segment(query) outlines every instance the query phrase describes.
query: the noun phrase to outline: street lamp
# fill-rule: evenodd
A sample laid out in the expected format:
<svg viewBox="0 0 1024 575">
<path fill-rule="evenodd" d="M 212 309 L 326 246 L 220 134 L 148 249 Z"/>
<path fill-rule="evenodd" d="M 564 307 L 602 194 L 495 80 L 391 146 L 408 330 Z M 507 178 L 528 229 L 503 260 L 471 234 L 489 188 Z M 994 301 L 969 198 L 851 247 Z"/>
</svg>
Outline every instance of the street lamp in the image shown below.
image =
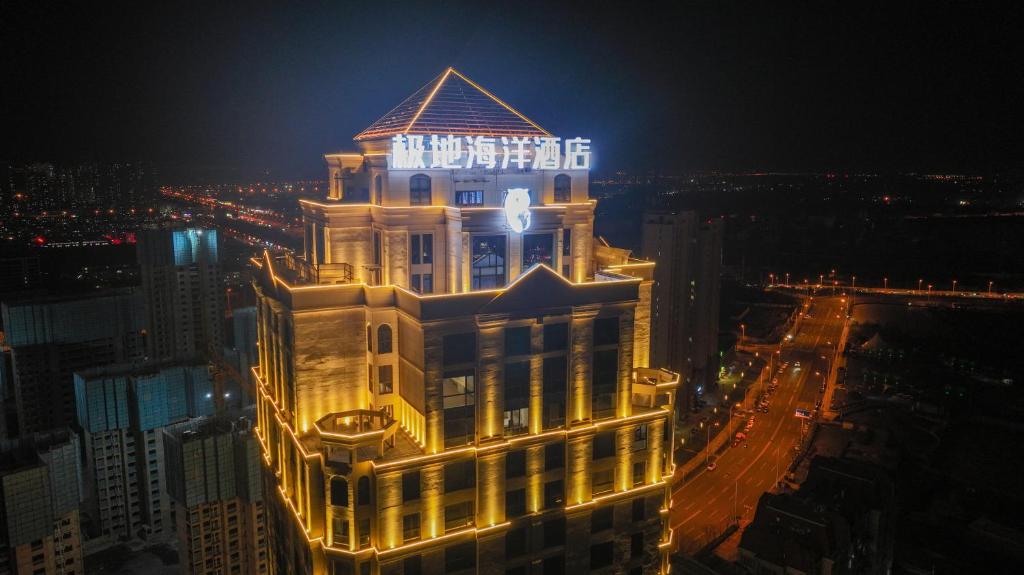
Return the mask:
<svg viewBox="0 0 1024 575">
<path fill-rule="evenodd" d="M 883 279 L 883 289 L 887 290 L 887 285 L 888 279 L 889 278 L 885 277 Z"/>
<path fill-rule="evenodd" d="M 953 279 L 955 280 L 952 280 L 952 289 L 954 296 L 956 292 L 956 288 L 957 280 Z"/>
<path fill-rule="evenodd" d="M 823 286 L 823 275 L 825 274 L 819 274 L 819 288 Z"/>
<path fill-rule="evenodd" d="M 989 281 L 988 284 L 988 294 L 991 295 L 992 291 L 993 281 Z"/>
<path fill-rule="evenodd" d="M 928 299 L 930 299 L 930 296 L 932 288 L 933 287 L 932 284 L 928 284 L 927 288 L 928 290 L 928 295 L 927 293 Z"/>
<path fill-rule="evenodd" d="M 745 339 L 745 324 L 740 324 L 741 330 L 741 338 L 740 343 L 743 344 Z"/>
<path fill-rule="evenodd" d="M 920 279 L 919 277 L 918 284 L 918 292 L 920 293 L 922 290 L 922 285 L 923 279 Z"/>
<path fill-rule="evenodd" d="M 787 273 L 785 273 L 785 284 L 788 288 L 789 286 L 789 281 L 790 275 L 787 271 Z"/>
</svg>

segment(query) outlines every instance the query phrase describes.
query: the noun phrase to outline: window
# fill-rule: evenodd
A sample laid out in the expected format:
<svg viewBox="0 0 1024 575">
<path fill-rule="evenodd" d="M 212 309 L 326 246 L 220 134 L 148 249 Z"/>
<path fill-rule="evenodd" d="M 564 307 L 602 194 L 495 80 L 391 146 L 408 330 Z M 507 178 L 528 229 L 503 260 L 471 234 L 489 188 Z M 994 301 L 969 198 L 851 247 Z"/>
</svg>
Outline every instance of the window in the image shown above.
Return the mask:
<svg viewBox="0 0 1024 575">
<path fill-rule="evenodd" d="M 431 205 L 431 181 L 428 175 L 418 174 L 410 177 L 410 205 Z"/>
<path fill-rule="evenodd" d="M 529 418 L 528 418 L 530 371 L 530 365 L 528 361 L 505 364 L 504 399 L 504 413 L 503 418 L 505 435 L 515 435 L 528 432 Z"/>
<path fill-rule="evenodd" d="M 470 569 L 476 567 L 476 550 L 474 541 L 470 541 L 461 544 L 453 545 L 445 549 L 444 555 L 445 569 L 445 573 L 450 573 Z"/>
<path fill-rule="evenodd" d="M 503 287 L 506 283 L 506 237 L 499 235 L 492 236 L 473 236 L 472 255 L 472 289 L 491 289 Z"/>
<path fill-rule="evenodd" d="M 566 526 L 565 517 L 546 521 L 543 525 L 543 547 L 547 548 L 564 545 L 565 541 Z"/>
<path fill-rule="evenodd" d="M 592 475 L 592 495 L 597 496 L 606 493 L 612 492 L 614 489 L 614 469 L 606 469 L 608 470 L 596 471 Z"/>
<path fill-rule="evenodd" d="M 549 481 L 544 484 L 544 509 L 550 509 L 562 505 L 564 498 L 564 488 L 563 481 L 560 479 L 553 481 Z"/>
<path fill-rule="evenodd" d="M 571 180 L 570 176 L 564 174 L 560 174 L 554 177 L 554 203 L 567 203 L 571 201 Z"/>
<path fill-rule="evenodd" d="M 442 384 L 444 416 L 445 447 L 451 447 L 471 443 L 475 437 L 475 378 L 473 369 L 445 371 Z"/>
<path fill-rule="evenodd" d="M 619 319 L 616 317 L 611 317 L 607 318 L 599 318 L 594 321 L 594 346 L 609 345 L 617 345 L 619 342 Z"/>
<path fill-rule="evenodd" d="M 366 329 L 367 351 L 372 353 L 373 349 L 373 345 L 372 328 L 368 323 Z"/>
<path fill-rule="evenodd" d="M 379 394 L 389 394 L 393 392 L 393 367 L 390 365 L 378 366 L 378 378 Z"/>
<path fill-rule="evenodd" d="M 402 490 L 403 502 L 407 502 L 417 500 L 420 498 L 420 471 L 413 471 L 402 474 Z"/>
<path fill-rule="evenodd" d="M 359 521 L 358 528 L 358 545 L 359 549 L 364 549 L 370 545 L 370 537 L 371 533 L 370 526 L 370 518 L 364 518 Z"/>
<path fill-rule="evenodd" d="M 520 489 L 511 490 L 506 493 L 506 518 L 511 519 L 519 517 L 526 513 L 526 491 L 524 487 Z"/>
<path fill-rule="evenodd" d="M 531 352 L 530 338 L 532 329 L 528 326 L 507 328 L 504 330 L 505 338 L 505 352 L 506 356 L 525 355 Z"/>
<path fill-rule="evenodd" d="M 445 532 L 464 527 L 473 523 L 473 501 L 465 501 L 463 502 L 447 506 L 444 511 L 445 521 Z"/>
<path fill-rule="evenodd" d="M 443 338 L 443 363 L 445 366 L 471 363 L 475 363 L 476 359 L 476 334 L 471 332 L 469 333 L 446 335 Z"/>
<path fill-rule="evenodd" d="M 617 349 L 593 351 L 592 390 L 592 417 L 596 419 L 615 416 L 618 370 L 618 353 Z"/>
<path fill-rule="evenodd" d="M 641 497 L 632 501 L 632 512 L 631 514 L 633 522 L 641 521 L 645 519 L 645 499 Z"/>
<path fill-rule="evenodd" d="M 646 462 L 644 461 L 633 462 L 632 476 L 633 482 L 633 486 L 637 486 L 641 485 L 645 482 L 646 468 Z"/>
<path fill-rule="evenodd" d="M 590 551 L 590 567 L 591 571 L 609 566 L 613 563 L 613 542 L 609 541 L 600 544 L 592 545 Z"/>
<path fill-rule="evenodd" d="M 378 353 L 381 354 L 391 353 L 393 349 L 392 342 L 392 328 L 387 324 L 381 324 L 378 328 L 377 333 L 378 349 Z"/>
<path fill-rule="evenodd" d="M 642 532 L 638 532 L 631 535 L 631 545 L 630 558 L 636 558 L 641 557 L 643 553 L 644 541 L 644 537 Z"/>
<path fill-rule="evenodd" d="M 568 323 L 556 323 L 554 324 L 545 324 L 543 330 L 543 348 L 544 352 L 560 351 L 567 349 L 568 335 Z"/>
<path fill-rule="evenodd" d="M 422 571 L 422 563 L 420 555 L 414 555 L 404 559 L 403 564 L 402 575 L 421 575 Z"/>
<path fill-rule="evenodd" d="M 613 528 L 614 510 L 614 506 L 606 506 L 595 509 L 592 513 L 591 518 L 591 533 L 597 533 Z"/>
<path fill-rule="evenodd" d="M 545 446 L 545 471 L 563 468 L 565 463 L 565 443 L 561 441 L 549 444 Z"/>
<path fill-rule="evenodd" d="M 507 532 L 505 536 L 505 550 L 506 560 L 524 555 L 527 551 L 527 537 L 526 528 L 519 528 Z"/>
<path fill-rule="evenodd" d="M 548 232 L 543 234 L 524 234 L 522 237 L 522 268 L 524 271 L 534 264 L 542 264 L 552 267 L 553 245 L 554 236 Z"/>
<path fill-rule="evenodd" d="M 382 204 L 382 175 L 378 174 L 374 178 L 374 203 L 378 205 Z"/>
<path fill-rule="evenodd" d="M 433 273 L 432 257 L 433 247 L 433 233 L 410 234 L 411 289 L 421 293 L 432 293 L 433 289 L 432 281 Z"/>
<path fill-rule="evenodd" d="M 509 479 L 526 476 L 526 453 L 523 449 L 517 451 L 511 451 L 506 454 L 506 478 Z"/>
<path fill-rule="evenodd" d="M 557 555 L 544 558 L 542 566 L 543 571 L 543 575 L 564 575 L 565 571 L 565 560 L 562 554 Z"/>
<path fill-rule="evenodd" d="M 571 262 L 571 228 L 563 228 L 562 235 L 562 276 L 570 280 Z"/>
<path fill-rule="evenodd" d="M 647 443 L 649 428 L 648 424 L 638 424 L 633 431 L 633 450 L 638 451 L 647 450 Z"/>
<path fill-rule="evenodd" d="M 368 476 L 361 476 L 357 483 L 357 505 L 369 505 L 371 497 L 370 488 L 370 480 Z"/>
<path fill-rule="evenodd" d="M 335 545 L 344 549 L 348 549 L 350 546 L 350 529 L 348 520 L 341 518 L 335 517 L 333 523 L 334 530 L 333 541 Z"/>
<path fill-rule="evenodd" d="M 592 456 L 593 460 L 597 460 L 615 455 L 615 431 L 609 431 L 595 435 L 592 448 Z"/>
<path fill-rule="evenodd" d="M 420 513 L 414 513 L 403 516 L 403 542 L 418 540 L 421 536 L 420 525 Z"/>
<path fill-rule="evenodd" d="M 341 507 L 348 507 L 349 501 L 348 484 L 347 480 L 341 477 L 334 477 L 331 481 L 331 505 Z"/>
<path fill-rule="evenodd" d="M 546 357 L 543 362 L 542 403 L 543 408 L 542 417 L 542 426 L 544 430 L 560 427 L 565 423 L 567 376 L 567 365 L 566 356 Z"/>
<path fill-rule="evenodd" d="M 461 490 L 470 488 L 475 486 L 475 479 L 476 473 L 474 460 L 467 460 L 450 463 L 444 466 L 444 486 L 446 494 Z"/>
<path fill-rule="evenodd" d="M 472 206 L 483 205 L 483 190 L 475 190 L 473 191 L 456 191 L 456 204 L 462 206 Z"/>
<path fill-rule="evenodd" d="M 382 239 L 380 231 L 373 231 L 373 238 L 374 242 L 373 247 L 373 264 L 376 266 L 380 266 L 382 262 Z"/>
</svg>

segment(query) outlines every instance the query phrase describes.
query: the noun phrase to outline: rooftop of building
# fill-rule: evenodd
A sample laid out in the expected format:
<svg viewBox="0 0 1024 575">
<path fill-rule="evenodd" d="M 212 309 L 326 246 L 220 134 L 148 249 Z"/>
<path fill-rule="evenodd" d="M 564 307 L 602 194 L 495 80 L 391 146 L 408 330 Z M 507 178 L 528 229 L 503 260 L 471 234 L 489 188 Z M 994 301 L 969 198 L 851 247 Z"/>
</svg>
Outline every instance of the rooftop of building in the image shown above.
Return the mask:
<svg viewBox="0 0 1024 575">
<path fill-rule="evenodd" d="M 453 68 L 449 67 L 355 137 L 357 141 L 380 139 L 403 133 L 424 134 L 445 134 L 463 136 L 520 137 L 551 136 L 548 132 L 494 95 Z"/>
<path fill-rule="evenodd" d="M 19 470 L 37 466 L 41 464 L 40 453 L 44 453 L 53 447 L 71 442 L 72 435 L 69 429 L 58 429 L 41 433 L 37 433 L 17 438 L 0 440 L 0 474 L 6 474 Z"/>
</svg>

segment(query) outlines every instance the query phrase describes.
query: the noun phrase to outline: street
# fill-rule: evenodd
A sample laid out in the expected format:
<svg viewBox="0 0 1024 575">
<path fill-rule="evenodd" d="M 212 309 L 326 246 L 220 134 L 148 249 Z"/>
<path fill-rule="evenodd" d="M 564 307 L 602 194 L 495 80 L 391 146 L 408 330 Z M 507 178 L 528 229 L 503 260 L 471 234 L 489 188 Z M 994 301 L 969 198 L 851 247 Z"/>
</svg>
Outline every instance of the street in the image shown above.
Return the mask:
<svg viewBox="0 0 1024 575">
<path fill-rule="evenodd" d="M 745 442 L 725 450 L 718 458 L 714 471 L 704 470 L 687 482 L 674 486 L 670 516 L 677 551 L 689 554 L 701 549 L 723 532 L 737 515 L 741 518 L 741 527 L 751 520 L 760 495 L 774 487 L 783 476 L 796 454 L 795 449 L 807 427 L 807 420 L 794 416 L 797 406 L 813 407 L 822 396 L 820 390 L 843 329 L 846 305 L 845 297 L 813 297 L 809 310 L 810 316 L 803 319 L 792 340 L 783 345 L 772 370 L 772 378 L 778 378 L 778 388 L 770 399 L 769 413 L 754 412 L 755 422 Z M 735 559 L 735 549 L 740 537 L 737 532 L 718 551 L 728 558 Z M 763 348 L 768 353 L 779 347 L 775 345 Z M 789 362 L 780 374 L 778 367 Z"/>
</svg>

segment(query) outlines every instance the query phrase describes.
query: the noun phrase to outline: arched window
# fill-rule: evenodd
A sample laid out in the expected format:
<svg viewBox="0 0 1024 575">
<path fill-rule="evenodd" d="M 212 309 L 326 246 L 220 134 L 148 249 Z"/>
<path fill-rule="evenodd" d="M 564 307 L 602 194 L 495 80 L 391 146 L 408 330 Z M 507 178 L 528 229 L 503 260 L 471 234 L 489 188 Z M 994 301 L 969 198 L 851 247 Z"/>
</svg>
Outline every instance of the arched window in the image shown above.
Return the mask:
<svg viewBox="0 0 1024 575">
<path fill-rule="evenodd" d="M 367 323 L 366 329 L 367 347 L 367 351 L 372 353 L 373 349 L 372 338 L 372 330 L 371 326 Z"/>
<path fill-rule="evenodd" d="M 357 485 L 357 505 L 366 505 L 370 504 L 370 482 L 368 476 L 363 476 L 359 478 Z"/>
<path fill-rule="evenodd" d="M 342 477 L 334 477 L 331 481 L 331 506 L 348 507 L 349 502 L 348 485 L 347 480 Z"/>
<path fill-rule="evenodd" d="M 418 174 L 410 177 L 410 205 L 431 205 L 431 181 L 429 176 L 422 174 Z"/>
<path fill-rule="evenodd" d="M 560 174 L 554 177 L 554 202 L 559 203 L 567 203 L 571 201 L 571 177 L 565 174 Z"/>
<path fill-rule="evenodd" d="M 374 179 L 374 203 L 378 205 L 382 204 L 382 175 L 377 174 Z"/>
<path fill-rule="evenodd" d="M 392 330 L 390 326 L 386 324 L 379 325 L 377 336 L 378 344 L 378 353 L 383 354 L 392 352 Z"/>
</svg>

